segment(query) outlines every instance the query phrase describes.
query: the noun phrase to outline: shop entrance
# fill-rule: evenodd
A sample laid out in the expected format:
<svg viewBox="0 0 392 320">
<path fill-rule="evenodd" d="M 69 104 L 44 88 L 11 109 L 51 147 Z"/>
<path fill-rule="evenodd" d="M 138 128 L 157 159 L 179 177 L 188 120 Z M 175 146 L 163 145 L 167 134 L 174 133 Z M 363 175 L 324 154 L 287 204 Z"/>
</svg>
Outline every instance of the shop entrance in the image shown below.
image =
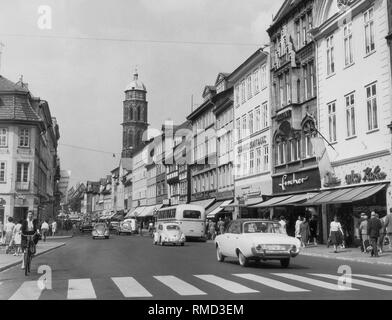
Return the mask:
<svg viewBox="0 0 392 320">
<path fill-rule="evenodd" d="M 14 209 L 14 213 L 13 217 L 15 221 L 18 221 L 23 220 L 27 218 L 27 213 L 29 208 L 27 207 L 15 207 Z"/>
</svg>

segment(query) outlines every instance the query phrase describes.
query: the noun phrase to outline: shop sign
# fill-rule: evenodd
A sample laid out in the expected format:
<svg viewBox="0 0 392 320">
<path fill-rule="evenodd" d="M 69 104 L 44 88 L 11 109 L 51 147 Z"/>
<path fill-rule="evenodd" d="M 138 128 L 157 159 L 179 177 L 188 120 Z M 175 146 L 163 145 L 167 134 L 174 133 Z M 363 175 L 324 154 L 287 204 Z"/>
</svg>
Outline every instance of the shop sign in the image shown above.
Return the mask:
<svg viewBox="0 0 392 320">
<path fill-rule="evenodd" d="M 308 171 L 286 174 L 279 176 L 273 177 L 273 191 L 275 194 L 296 192 L 310 190 L 319 189 L 321 185 L 321 181 L 319 171 L 318 169 L 313 169 Z"/>
<path fill-rule="evenodd" d="M 362 179 L 362 178 L 361 174 L 357 173 L 356 173 L 353 171 L 351 171 L 351 174 L 347 175 L 346 174 L 345 180 L 347 185 L 357 184 L 361 183 Z"/>
<path fill-rule="evenodd" d="M 240 146 L 238 148 L 238 152 L 239 154 L 247 150 L 256 148 L 263 145 L 267 144 L 267 137 L 265 136 L 257 138 L 256 138 L 248 143 Z"/>
<path fill-rule="evenodd" d="M 337 178 L 335 174 L 328 171 L 324 177 L 324 182 L 323 186 L 326 188 L 334 187 L 342 185 L 341 184 L 341 180 Z"/>
<path fill-rule="evenodd" d="M 377 166 L 373 169 L 369 167 L 364 170 L 363 169 L 364 174 L 363 177 L 360 173 L 356 173 L 353 171 L 351 171 L 351 174 L 346 175 L 345 179 L 347 185 L 358 184 L 362 182 L 384 181 L 388 175 L 384 172 L 382 172 L 380 167 L 378 166 Z"/>
</svg>

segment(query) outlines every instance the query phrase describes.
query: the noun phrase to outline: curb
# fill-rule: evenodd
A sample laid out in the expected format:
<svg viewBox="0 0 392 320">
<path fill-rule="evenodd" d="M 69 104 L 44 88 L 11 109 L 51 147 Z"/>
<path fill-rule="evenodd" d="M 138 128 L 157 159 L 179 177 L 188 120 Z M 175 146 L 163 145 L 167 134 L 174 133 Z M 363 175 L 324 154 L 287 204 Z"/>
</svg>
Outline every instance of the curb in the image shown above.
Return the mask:
<svg viewBox="0 0 392 320">
<path fill-rule="evenodd" d="M 51 237 L 47 237 L 46 240 L 51 240 L 66 239 L 73 238 L 74 236 L 75 235 L 72 235 L 68 236 L 59 236 Z"/>
<path fill-rule="evenodd" d="M 62 243 L 55 247 L 48 249 L 37 254 L 33 257 L 37 257 L 52 251 L 61 247 L 65 246 L 65 243 Z M 0 267 L 0 272 L 2 272 L 13 267 L 18 265 L 22 263 L 22 261 L 17 261 L 15 262 L 9 264 L 9 265 L 2 267 Z"/>
<path fill-rule="evenodd" d="M 339 260 L 355 262 L 364 263 L 375 265 L 391 265 L 392 267 L 392 260 L 391 262 L 387 262 L 375 260 L 371 260 L 371 261 L 359 258 L 342 257 L 336 256 L 332 256 L 323 254 L 311 253 L 303 253 L 303 252 L 299 255 L 306 256 L 315 257 L 329 259 Z"/>
</svg>

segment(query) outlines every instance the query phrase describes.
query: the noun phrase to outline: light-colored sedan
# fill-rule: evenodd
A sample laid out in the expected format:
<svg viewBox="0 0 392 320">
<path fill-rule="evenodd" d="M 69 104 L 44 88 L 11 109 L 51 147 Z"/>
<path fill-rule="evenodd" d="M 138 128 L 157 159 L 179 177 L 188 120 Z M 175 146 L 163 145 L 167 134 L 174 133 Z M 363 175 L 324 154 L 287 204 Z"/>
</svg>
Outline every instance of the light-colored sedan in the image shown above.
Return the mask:
<svg viewBox="0 0 392 320">
<path fill-rule="evenodd" d="M 159 223 L 157 227 L 156 231 L 154 234 L 154 238 L 153 242 L 155 245 L 159 244 L 163 246 L 167 244 L 179 245 L 184 246 L 186 238 L 184 233 L 182 232 L 178 223 Z"/>
<path fill-rule="evenodd" d="M 250 260 L 258 261 L 279 260 L 282 267 L 287 268 L 290 263 L 290 259 L 295 257 L 299 254 L 301 244 L 299 240 L 282 233 L 279 223 L 274 221 L 257 219 L 250 220 L 242 219 L 231 221 L 228 226 L 225 233 L 217 236 L 215 240 L 217 257 L 218 261 L 223 262 L 226 257 L 237 258 L 241 266 L 247 266 Z"/>
<path fill-rule="evenodd" d="M 100 238 L 109 239 L 110 233 L 109 228 L 106 223 L 96 223 L 93 228 L 92 235 L 93 239 Z"/>
</svg>

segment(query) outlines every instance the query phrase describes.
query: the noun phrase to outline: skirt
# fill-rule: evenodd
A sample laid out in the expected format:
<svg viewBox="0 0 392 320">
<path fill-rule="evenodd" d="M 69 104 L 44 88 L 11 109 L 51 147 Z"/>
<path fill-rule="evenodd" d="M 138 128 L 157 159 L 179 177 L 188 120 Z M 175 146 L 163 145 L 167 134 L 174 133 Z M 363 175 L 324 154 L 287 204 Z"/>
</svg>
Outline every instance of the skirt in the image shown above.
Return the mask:
<svg viewBox="0 0 392 320">
<path fill-rule="evenodd" d="M 14 235 L 14 239 L 15 245 L 21 245 L 21 234 L 18 233 Z"/>
<path fill-rule="evenodd" d="M 339 231 L 332 231 L 331 234 L 331 241 L 332 245 L 338 245 L 342 244 L 342 233 Z"/>
<path fill-rule="evenodd" d="M 5 239 L 5 245 L 9 245 L 12 239 L 13 233 L 14 232 L 6 232 Z"/>
</svg>

